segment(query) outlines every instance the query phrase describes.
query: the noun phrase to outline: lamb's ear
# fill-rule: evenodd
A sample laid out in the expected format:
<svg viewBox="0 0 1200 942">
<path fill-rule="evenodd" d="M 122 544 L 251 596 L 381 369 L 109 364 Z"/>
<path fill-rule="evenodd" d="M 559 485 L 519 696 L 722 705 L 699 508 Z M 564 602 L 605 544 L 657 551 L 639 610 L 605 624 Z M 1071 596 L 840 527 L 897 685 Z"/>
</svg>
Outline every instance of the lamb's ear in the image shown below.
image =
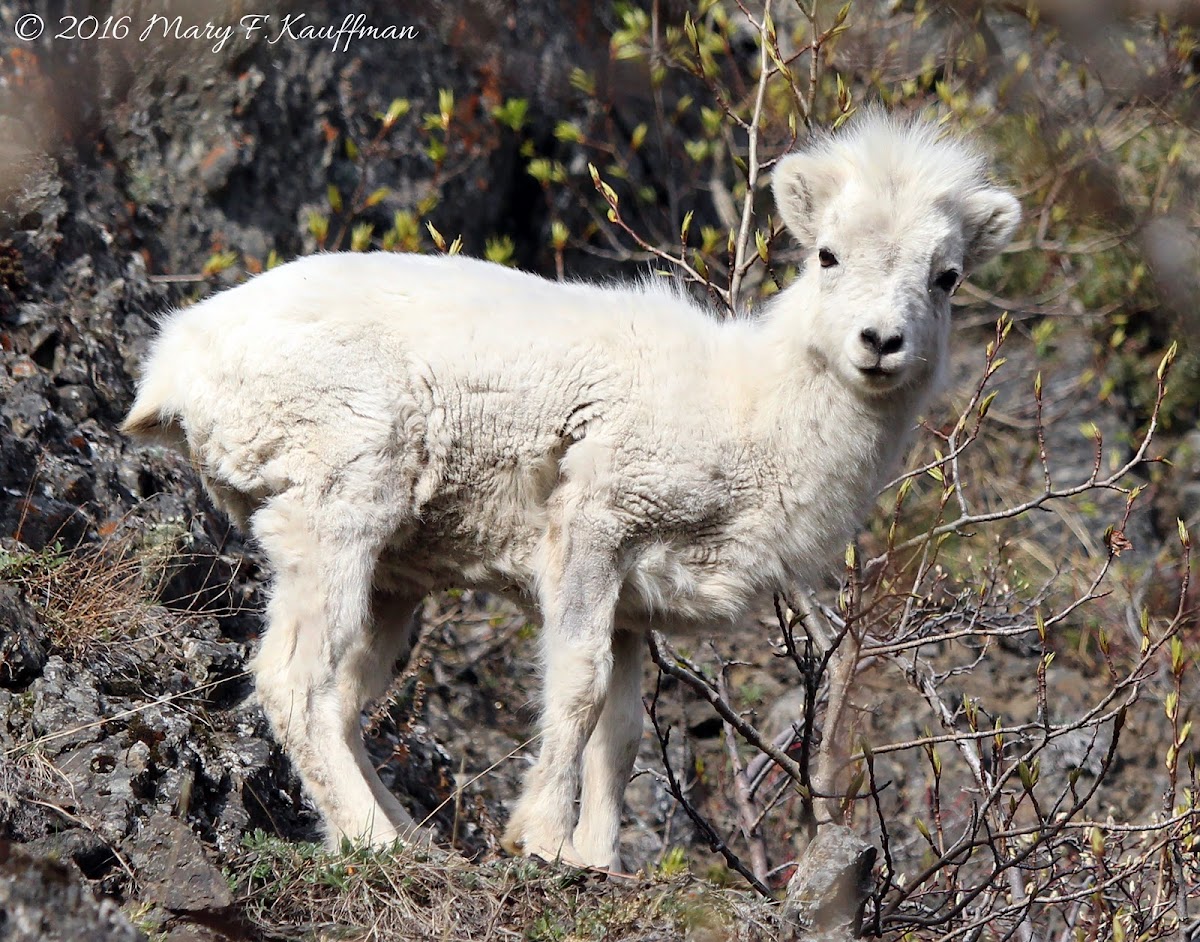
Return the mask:
<svg viewBox="0 0 1200 942">
<path fill-rule="evenodd" d="M 777 210 L 785 225 L 802 247 L 811 247 L 817 237 L 816 226 L 820 209 L 836 184 L 827 156 L 803 152 L 798 152 L 779 158 L 772 175 L 772 189 Z"/>
<path fill-rule="evenodd" d="M 964 209 L 965 234 L 967 247 L 965 252 L 964 265 L 967 270 L 974 270 L 1001 251 L 1009 242 L 1021 218 L 1021 208 L 1019 202 L 1007 191 L 994 187 L 986 187 L 976 191 L 966 198 Z"/>
</svg>

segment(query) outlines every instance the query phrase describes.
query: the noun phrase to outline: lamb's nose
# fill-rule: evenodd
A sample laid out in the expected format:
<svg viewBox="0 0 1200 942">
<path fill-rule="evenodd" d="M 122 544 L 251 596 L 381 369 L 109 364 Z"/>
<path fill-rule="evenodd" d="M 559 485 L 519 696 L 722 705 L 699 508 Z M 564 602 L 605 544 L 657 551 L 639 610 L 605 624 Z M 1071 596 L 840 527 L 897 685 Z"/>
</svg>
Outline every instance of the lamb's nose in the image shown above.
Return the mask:
<svg viewBox="0 0 1200 942">
<path fill-rule="evenodd" d="M 898 352 L 902 349 L 904 341 L 903 333 L 898 332 L 892 333 L 885 337 L 881 338 L 879 333 L 875 328 L 869 327 L 861 331 L 860 338 L 864 345 L 878 357 L 884 356 Z"/>
</svg>

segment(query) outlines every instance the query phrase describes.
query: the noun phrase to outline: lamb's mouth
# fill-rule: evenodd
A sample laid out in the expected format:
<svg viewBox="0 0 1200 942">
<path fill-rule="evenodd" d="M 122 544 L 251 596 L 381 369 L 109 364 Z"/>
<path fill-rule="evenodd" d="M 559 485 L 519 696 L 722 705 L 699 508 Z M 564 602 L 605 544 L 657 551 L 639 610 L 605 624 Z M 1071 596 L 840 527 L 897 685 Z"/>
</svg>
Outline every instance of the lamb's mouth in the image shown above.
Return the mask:
<svg viewBox="0 0 1200 942">
<path fill-rule="evenodd" d="M 866 390 L 874 394 L 886 394 L 902 385 L 904 381 L 904 370 L 900 368 L 886 368 L 879 365 L 868 367 L 857 367 L 858 373 Z"/>
</svg>

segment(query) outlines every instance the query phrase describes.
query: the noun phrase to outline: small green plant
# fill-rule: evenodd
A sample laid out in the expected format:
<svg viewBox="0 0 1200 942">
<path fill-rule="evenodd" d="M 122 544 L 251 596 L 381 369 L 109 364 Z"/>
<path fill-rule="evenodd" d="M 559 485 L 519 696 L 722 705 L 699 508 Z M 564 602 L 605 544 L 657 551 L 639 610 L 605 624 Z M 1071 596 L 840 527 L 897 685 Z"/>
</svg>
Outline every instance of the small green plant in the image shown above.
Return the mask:
<svg viewBox="0 0 1200 942">
<path fill-rule="evenodd" d="M 211 255 L 202 268 L 202 274 L 206 277 L 218 275 L 232 267 L 238 262 L 239 256 L 237 252 L 226 250 L 222 250 Z"/>
<path fill-rule="evenodd" d="M 514 263 L 515 243 L 511 237 L 506 235 L 487 238 L 485 246 L 485 259 L 503 265 L 510 266 Z"/>
<path fill-rule="evenodd" d="M 19 583 L 47 573 L 62 565 L 66 558 L 60 540 L 39 551 L 11 552 L 0 546 L 0 581 Z"/>
<path fill-rule="evenodd" d="M 520 132 L 526 123 L 529 106 L 527 99 L 515 98 L 509 98 L 504 104 L 493 109 L 492 115 L 495 119 L 515 132 Z"/>
<path fill-rule="evenodd" d="M 656 868 L 656 876 L 665 879 L 670 879 L 680 876 L 689 872 L 689 867 L 686 850 L 681 846 L 674 846 L 664 853 Z"/>
</svg>

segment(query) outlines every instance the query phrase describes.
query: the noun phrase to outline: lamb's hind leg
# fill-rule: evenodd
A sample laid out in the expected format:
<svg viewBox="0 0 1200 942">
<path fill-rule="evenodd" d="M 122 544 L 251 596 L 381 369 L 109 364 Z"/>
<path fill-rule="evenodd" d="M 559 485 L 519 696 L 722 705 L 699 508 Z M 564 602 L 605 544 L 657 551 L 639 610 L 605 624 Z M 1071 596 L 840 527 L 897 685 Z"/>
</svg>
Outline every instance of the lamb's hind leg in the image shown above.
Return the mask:
<svg viewBox="0 0 1200 942">
<path fill-rule="evenodd" d="M 419 629 L 417 612 L 422 598 L 416 594 L 377 591 L 372 595 L 371 612 L 374 623 L 371 641 L 363 671 L 365 702 L 370 702 L 384 693 L 394 676 L 397 663 L 406 659 L 415 641 Z M 361 748 L 361 739 L 355 738 L 353 744 L 359 747 L 356 752 L 363 775 L 370 785 L 378 803 L 384 808 L 391 821 L 411 821 L 411 817 L 392 792 L 387 789 L 377 775 L 365 748 Z M 432 843 L 432 834 L 426 828 L 415 828 L 413 839 L 422 843 Z"/>
<path fill-rule="evenodd" d="M 276 734 L 321 813 L 331 843 L 347 837 L 381 845 L 411 834 L 416 826 L 397 801 L 384 801 L 386 792 L 368 762 L 361 737 L 359 714 L 367 696 L 373 652 L 369 621 L 370 592 L 381 536 L 375 533 L 323 521 L 354 519 L 351 508 L 342 514 L 314 512 L 297 499 L 284 495 L 273 498 L 254 515 L 253 530 L 274 566 L 275 576 L 266 634 L 253 664 L 258 696 Z"/>
</svg>

